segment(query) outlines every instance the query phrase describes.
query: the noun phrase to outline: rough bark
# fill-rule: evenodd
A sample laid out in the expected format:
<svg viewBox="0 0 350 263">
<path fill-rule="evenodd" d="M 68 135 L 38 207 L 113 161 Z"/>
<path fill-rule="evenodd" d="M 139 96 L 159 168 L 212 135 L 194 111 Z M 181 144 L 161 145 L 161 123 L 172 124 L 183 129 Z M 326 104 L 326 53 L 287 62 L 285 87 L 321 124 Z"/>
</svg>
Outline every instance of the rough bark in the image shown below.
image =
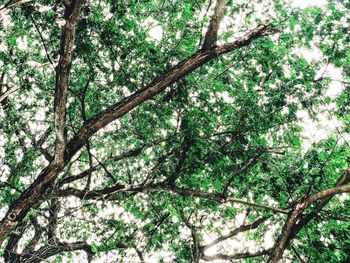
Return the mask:
<svg viewBox="0 0 350 263">
<path fill-rule="evenodd" d="M 145 101 L 158 94 L 170 85 L 184 77 L 211 60 L 229 52 L 248 45 L 254 40 L 260 37 L 270 35 L 278 32 L 278 30 L 271 29 L 268 24 L 261 24 L 241 38 L 234 42 L 210 49 L 205 51 L 201 50 L 158 77 L 148 85 L 121 101 L 98 114 L 86 123 L 74 137 L 68 142 L 62 162 L 60 157 L 56 157 L 58 161 L 51 162 L 40 174 L 28 189 L 20 196 L 18 200 L 11 205 L 6 215 L 0 222 L 0 245 L 6 237 L 16 226 L 20 222 L 30 209 L 39 205 L 43 200 L 43 196 L 50 188 L 53 182 L 69 161 L 85 144 L 89 138 L 99 130 L 108 124 L 124 115 Z M 58 123 L 56 128 L 60 135 L 59 140 L 64 139 L 62 136 L 62 116 L 57 118 Z M 62 99 L 56 103 L 58 109 L 62 109 Z M 57 150 L 57 154 L 61 154 L 62 147 L 61 144 Z M 61 91 L 57 96 L 62 96 Z"/>
<path fill-rule="evenodd" d="M 54 109 L 56 136 L 55 156 L 53 161 L 45 168 L 35 181 L 21 196 L 18 200 L 11 205 L 9 210 L 5 217 L 0 223 L 0 245 L 2 243 L 8 233 L 18 225 L 29 210 L 42 199 L 46 190 L 50 188 L 52 182 L 65 165 L 64 158 L 64 153 L 66 144 L 64 135 L 65 131 L 65 112 L 68 83 L 68 79 L 70 71 L 75 35 L 75 28 L 81 10 L 82 0 L 71 1 L 70 6 L 66 6 L 64 16 L 66 22 L 62 29 L 61 40 L 60 60 L 56 70 L 56 83 Z"/>
<path fill-rule="evenodd" d="M 295 205 L 291 211 L 286 222 L 283 227 L 281 234 L 278 239 L 270 255 L 268 262 L 276 263 L 279 262 L 283 255 L 285 249 L 287 245 L 288 237 L 291 232 L 291 231 L 295 224 L 302 214 L 308 203 L 304 202 L 300 202 Z"/>
<path fill-rule="evenodd" d="M 205 37 L 203 46 L 203 50 L 207 50 L 209 49 L 216 44 L 218 36 L 218 32 L 220 24 L 221 21 L 224 15 L 225 5 L 226 7 L 227 1 L 228 0 L 217 0 L 216 6 L 215 7 L 213 16 L 211 18 Z"/>
<path fill-rule="evenodd" d="M 350 191 L 350 184 L 346 184 L 350 171 L 348 169 L 337 181 L 334 188 L 328 189 L 320 192 L 308 197 L 305 201 L 297 203 L 297 205 L 304 204 L 305 208 L 302 209 L 299 214 L 294 214 L 294 220 L 291 219 L 292 215 L 297 212 L 292 210 L 291 215 L 288 219 L 284 226 L 281 234 L 277 241 L 269 259 L 269 262 L 278 262 L 283 255 L 284 251 L 286 247 L 290 242 L 299 232 L 305 226 L 318 215 L 318 214 L 329 202 L 335 194 L 337 194 Z M 322 200 L 311 212 L 303 216 L 302 213 L 306 207 L 319 200 Z"/>
<path fill-rule="evenodd" d="M 65 137 L 66 129 L 66 104 L 68 88 L 68 81 L 71 68 L 73 48 L 75 42 L 76 26 L 81 9 L 82 4 L 82 0 L 75 0 L 66 7 L 64 15 L 65 23 L 62 29 L 60 57 L 58 65 L 56 69 L 56 85 L 55 90 L 54 111 L 55 127 L 56 137 L 55 150 L 54 163 L 63 164 L 64 160 L 64 153 L 66 145 L 66 135 Z"/>
</svg>

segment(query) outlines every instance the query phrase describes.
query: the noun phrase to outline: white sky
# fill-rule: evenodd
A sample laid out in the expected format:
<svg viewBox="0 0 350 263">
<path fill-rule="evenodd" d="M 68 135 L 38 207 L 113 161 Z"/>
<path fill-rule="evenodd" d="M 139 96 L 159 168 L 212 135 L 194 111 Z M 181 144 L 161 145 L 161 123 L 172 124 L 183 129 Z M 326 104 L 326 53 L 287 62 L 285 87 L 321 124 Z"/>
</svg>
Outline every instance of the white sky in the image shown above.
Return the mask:
<svg viewBox="0 0 350 263">
<path fill-rule="evenodd" d="M 307 8 L 305 7 L 315 6 L 319 6 L 321 7 L 326 5 L 327 4 L 327 0 L 294 0 L 293 2 L 292 0 L 292 5 L 296 7 Z"/>
</svg>

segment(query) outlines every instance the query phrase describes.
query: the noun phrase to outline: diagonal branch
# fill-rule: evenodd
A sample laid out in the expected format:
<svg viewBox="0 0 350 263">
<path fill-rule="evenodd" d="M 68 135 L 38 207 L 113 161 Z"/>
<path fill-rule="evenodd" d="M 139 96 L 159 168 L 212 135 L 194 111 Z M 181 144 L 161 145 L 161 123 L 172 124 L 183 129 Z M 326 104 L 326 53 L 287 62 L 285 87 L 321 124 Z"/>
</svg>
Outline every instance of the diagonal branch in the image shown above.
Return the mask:
<svg viewBox="0 0 350 263">
<path fill-rule="evenodd" d="M 37 31 L 40 37 L 42 45 L 44 48 L 46 55 L 47 58 L 51 65 L 52 65 L 53 69 L 55 69 L 55 66 L 52 60 L 50 55 L 42 33 L 39 28 L 39 27 L 36 22 L 35 20 L 29 12 L 28 14 Z"/>
<path fill-rule="evenodd" d="M 155 143 L 147 144 L 143 144 L 143 145 L 139 147 L 120 154 L 113 157 L 111 159 L 115 162 L 132 157 L 135 157 L 141 154 L 142 150 L 147 147 L 149 147 L 157 143 L 158 142 L 153 142 Z M 80 173 L 79 174 L 67 177 L 61 180 L 58 185 L 61 187 L 65 184 L 67 184 L 80 179 L 85 178 L 85 177 L 90 175 L 92 172 L 96 171 L 98 167 L 101 163 L 100 161 L 99 164 L 95 165 Z"/>
<path fill-rule="evenodd" d="M 268 262 L 277 263 L 281 260 L 284 251 L 286 247 L 288 242 L 288 238 L 293 228 L 296 223 L 300 218 L 303 212 L 307 206 L 307 202 L 302 202 L 295 204 L 289 215 L 287 220 L 283 226 L 281 234 L 277 240 L 275 245 L 270 255 Z"/>
<path fill-rule="evenodd" d="M 46 130 L 44 134 L 42 136 L 37 142 L 35 139 L 35 137 L 30 130 L 25 124 L 20 124 L 22 125 L 19 125 L 22 131 L 30 137 L 31 137 L 31 142 L 34 147 L 35 148 L 44 156 L 47 161 L 51 162 L 53 159 L 53 158 L 49 152 L 48 151 L 48 150 L 42 147 L 43 141 L 44 143 L 43 139 L 45 139 L 45 136 L 49 136 L 46 134 L 50 132 L 50 129 Z"/>
<path fill-rule="evenodd" d="M 207 50 L 214 46 L 216 44 L 218 36 L 218 32 L 220 24 L 221 21 L 224 15 L 225 5 L 226 7 L 227 1 L 228 0 L 217 0 L 216 7 L 215 5 L 214 13 L 211 19 L 205 36 L 204 43 L 202 48 L 203 50 Z"/>
<path fill-rule="evenodd" d="M 233 42 L 218 47 L 214 47 L 208 50 L 201 50 L 192 55 L 191 57 L 181 62 L 180 63 L 159 76 L 146 86 L 128 97 L 102 111 L 87 122 L 76 135 L 67 145 L 67 153 L 65 157 L 66 159 L 70 159 L 85 143 L 91 136 L 111 122 L 123 116 L 127 113 L 135 108 L 142 103 L 158 94 L 167 87 L 178 81 L 200 67 L 212 60 L 222 55 L 243 47 L 247 46 L 254 40 L 260 37 L 270 35 L 279 32 L 277 29 L 270 28 L 268 24 L 261 24 L 241 38 Z"/>
<path fill-rule="evenodd" d="M 262 148 L 260 149 L 258 149 L 258 151 L 254 156 L 249 159 L 233 174 L 226 183 L 222 191 L 222 196 L 225 196 L 227 191 L 231 184 L 235 176 L 236 176 L 247 170 L 256 163 L 256 162 L 260 157 L 266 150 Z"/>
<path fill-rule="evenodd" d="M 56 142 L 56 149 L 55 161 L 51 162 L 38 176 L 28 189 L 11 205 L 7 213 L 0 223 L 0 245 L 6 237 L 18 224 L 28 212 L 32 208 L 40 204 L 43 200 L 43 194 L 48 191 L 54 181 L 65 166 L 71 159 L 86 143 L 86 141 L 98 131 L 113 121 L 121 117 L 142 103 L 158 94 L 170 85 L 178 81 L 206 63 L 222 55 L 246 46 L 259 37 L 270 35 L 280 31 L 271 28 L 265 23 L 258 26 L 243 37 L 234 42 L 210 49 L 205 51 L 201 50 L 153 80 L 150 84 L 112 106 L 107 108 L 85 123 L 78 133 L 70 140 L 66 147 L 64 132 L 65 124 L 65 106 L 68 82 L 68 75 L 71 61 L 63 60 L 64 56 L 61 57 L 57 72 L 63 74 L 57 74 L 57 81 L 55 105 L 55 124 L 57 137 Z M 61 36 L 65 39 L 68 35 L 72 36 L 72 23 L 66 23 L 67 31 Z M 69 17 L 70 21 L 76 19 L 79 8 L 74 8 Z M 71 58 L 71 54 L 66 53 L 67 49 L 63 48 L 62 54 L 67 54 L 67 58 Z M 70 41 L 69 50 L 72 51 L 73 46 Z M 81 1 L 76 1 L 74 7 Z M 61 67 L 62 63 L 66 67 Z"/>
<path fill-rule="evenodd" d="M 202 247 L 204 251 L 210 248 L 211 247 L 216 245 L 221 242 L 233 237 L 239 233 L 254 229 L 255 229 L 268 219 L 268 217 L 263 217 L 250 224 L 244 225 L 243 225 L 229 232 L 229 234 L 225 235 L 223 235 L 214 240 L 208 244 Z"/>
<path fill-rule="evenodd" d="M 15 7 L 26 3 L 31 1 L 33 0 L 9 0 L 7 3 L 0 7 L 0 16 L 3 12 L 4 13 L 10 9 Z"/>
<path fill-rule="evenodd" d="M 344 185 L 343 185 L 328 189 L 321 191 L 309 197 L 306 201 L 308 204 L 309 205 L 321 199 L 327 198 L 332 196 L 332 197 L 337 194 L 350 192 L 350 184 L 346 184 Z"/>
<path fill-rule="evenodd" d="M 20 86 L 14 86 L 14 87 L 7 89 L 2 95 L 1 93 L 0 99 L 0 103 L 4 100 L 11 94 L 20 88 Z"/>
</svg>

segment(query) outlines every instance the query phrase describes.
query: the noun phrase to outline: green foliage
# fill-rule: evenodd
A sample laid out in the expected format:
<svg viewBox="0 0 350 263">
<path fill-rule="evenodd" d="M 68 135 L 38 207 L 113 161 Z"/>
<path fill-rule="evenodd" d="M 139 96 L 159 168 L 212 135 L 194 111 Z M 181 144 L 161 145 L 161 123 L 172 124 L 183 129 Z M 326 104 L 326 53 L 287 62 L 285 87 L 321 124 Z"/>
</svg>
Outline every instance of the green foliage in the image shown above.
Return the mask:
<svg viewBox="0 0 350 263">
<path fill-rule="evenodd" d="M 289 1 L 228 1 L 218 45 L 229 43 L 267 19 L 282 32 L 274 35 L 257 38 L 248 45 L 212 60 L 168 87 L 96 133 L 66 165 L 54 183 L 48 187 L 51 191 L 40 206 L 32 208 L 25 220 L 29 227 L 24 233 L 33 233 L 33 218 L 39 219 L 43 229 L 40 245 L 52 245 L 47 237 L 50 217 L 49 201 L 57 197 L 60 205 L 57 233 L 62 242 L 86 241 L 96 261 L 106 255 L 119 262 L 132 262 L 138 260 L 137 248 L 147 259 L 156 253 L 160 262 L 192 262 L 195 254 L 194 236 L 200 248 L 221 234 L 265 216 L 270 218 L 257 228 L 232 239 L 243 244 L 245 249 L 221 248 L 223 254 L 235 254 L 248 251 L 245 245 L 252 241 L 259 248 L 264 248 L 266 236 L 273 228 L 276 240 L 287 217 L 258 205 L 252 206 L 226 201 L 232 198 L 282 209 L 289 209 L 296 201 L 334 186 L 348 168 L 350 153 L 347 140 L 350 130 L 350 37 L 348 31 L 350 5 L 347 1 L 330 1 L 324 7 L 293 8 Z M 200 50 L 206 28 L 210 20 L 209 1 L 174 0 L 170 1 L 103 1 L 85 1 L 77 26 L 66 108 L 67 136 L 72 139 L 87 121 L 94 119 L 104 110 L 148 85 L 162 74 Z M 12 87 L 19 87 L 0 105 L 0 207 L 4 212 L 26 190 L 52 159 L 43 156 L 43 148 L 49 156 L 53 155 L 55 142 L 54 119 L 54 104 L 56 72 L 51 63 L 58 64 L 61 53 L 60 41 L 64 5 L 59 1 L 29 1 L 8 11 L 0 21 L 0 60 L 1 94 Z M 333 198 L 318 215 L 293 238 L 292 246 L 308 262 L 348 262 L 350 245 L 349 201 L 347 194 L 341 198 Z M 304 115 L 330 131 L 322 141 L 308 135 Z M 341 91 L 334 96 L 327 94 L 336 82 L 324 69 L 331 66 L 338 70 L 343 78 Z M 77 260 L 72 253 L 56 254 L 51 260 L 62 262 Z M 326 115 L 341 123 L 336 129 L 323 123 Z M 88 170 L 90 174 L 64 185 L 64 180 Z M 240 170 L 261 150 L 265 151 L 246 169 Z M 162 29 L 161 39 L 154 38 L 151 33 L 154 28 Z M 256 257 L 241 262 L 263 262 L 265 257 Z M 49 134 L 42 145 L 37 144 L 48 129 Z M 295 255 L 291 246 L 287 246 L 287 257 Z M 317 203 L 306 208 L 304 215 L 314 210 Z M 310 60 L 307 51 L 321 54 Z M 227 182 L 231 181 L 223 199 L 222 193 Z M 72 198 L 72 189 L 82 194 Z M 30 239 L 32 235 L 23 235 L 22 239 Z M 0 249 L 0 257 L 6 257 L 4 251 Z M 236 21 L 242 21 L 242 25 L 235 27 Z M 124 186 L 112 191 L 116 185 Z"/>
</svg>

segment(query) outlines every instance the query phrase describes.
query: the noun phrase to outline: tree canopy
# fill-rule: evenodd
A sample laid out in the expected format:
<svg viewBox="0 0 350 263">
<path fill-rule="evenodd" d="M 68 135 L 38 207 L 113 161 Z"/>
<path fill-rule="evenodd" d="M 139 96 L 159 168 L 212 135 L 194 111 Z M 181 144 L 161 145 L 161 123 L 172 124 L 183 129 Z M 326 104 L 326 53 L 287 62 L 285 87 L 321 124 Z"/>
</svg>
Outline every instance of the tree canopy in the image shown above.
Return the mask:
<svg viewBox="0 0 350 263">
<path fill-rule="evenodd" d="M 292 1 L 276 0 L 243 1 L 239 0 L 56 0 L 0 0 L 0 253 L 2 262 L 281 262 L 350 262 L 350 151 L 349 147 L 350 99 L 350 1 L 334 0 L 301 8 Z M 307 132 L 307 123 L 313 123 L 321 134 L 320 138 Z"/>
</svg>

